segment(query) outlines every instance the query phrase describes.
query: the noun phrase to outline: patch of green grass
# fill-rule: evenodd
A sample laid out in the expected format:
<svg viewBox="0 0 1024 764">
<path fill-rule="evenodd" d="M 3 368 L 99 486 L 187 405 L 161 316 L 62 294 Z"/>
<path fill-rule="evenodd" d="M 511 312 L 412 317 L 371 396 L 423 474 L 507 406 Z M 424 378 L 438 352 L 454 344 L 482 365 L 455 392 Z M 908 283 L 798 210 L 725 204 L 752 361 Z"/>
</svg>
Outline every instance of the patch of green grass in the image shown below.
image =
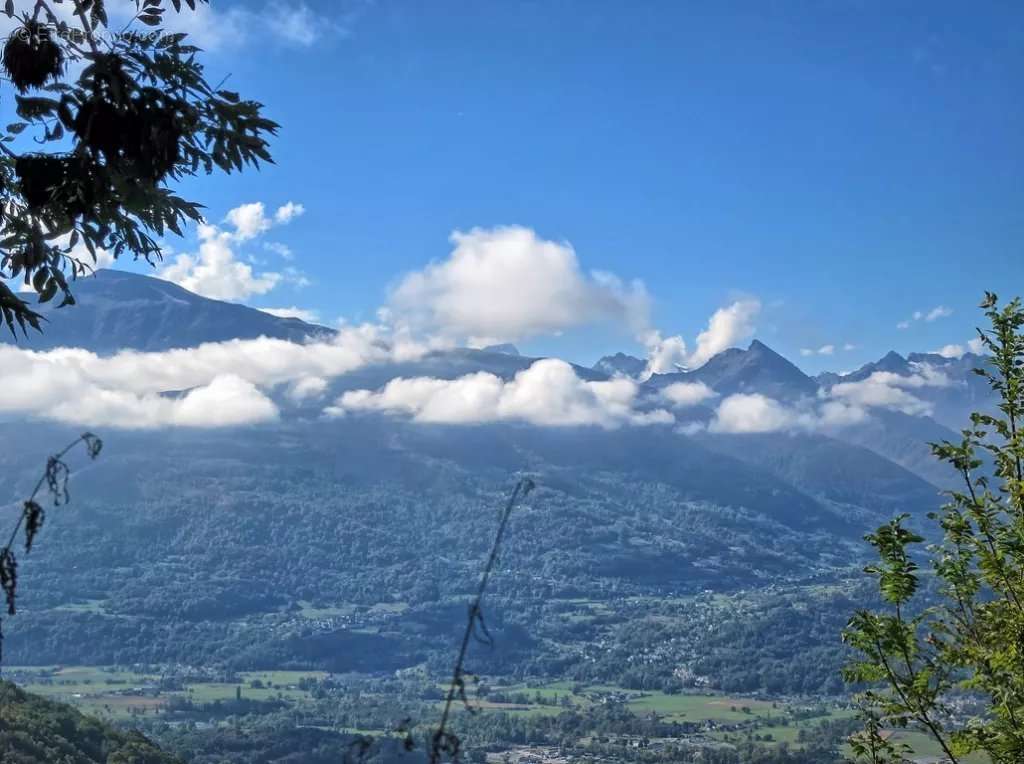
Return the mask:
<svg viewBox="0 0 1024 764">
<path fill-rule="evenodd" d="M 82 698 L 72 704 L 84 713 L 111 720 L 124 720 L 141 717 L 146 717 L 159 715 L 167 701 L 166 697 L 155 698 L 150 697 L 101 695 Z"/>
<path fill-rule="evenodd" d="M 349 604 L 342 604 L 335 606 L 319 608 L 315 607 L 309 601 L 299 601 L 299 613 L 302 617 L 313 620 L 324 619 L 352 615 L 356 610 L 356 606 Z"/>
<path fill-rule="evenodd" d="M 923 759 L 934 760 L 942 755 L 942 748 L 929 734 L 911 730 L 896 730 L 889 733 L 890 739 L 896 742 L 903 743 L 910 746 L 913 751 L 912 755 Z M 976 753 L 958 758 L 964 764 L 991 764 L 991 760 L 987 755 Z M 846 757 L 851 755 L 849 745 L 844 745 L 840 750 Z"/>
<path fill-rule="evenodd" d="M 277 689 L 271 687 L 253 688 L 246 684 L 208 683 L 193 683 L 186 686 L 186 696 L 195 704 L 211 703 L 217 701 L 231 701 L 235 700 L 240 689 L 241 698 L 250 700 L 263 701 L 281 699 L 288 701 L 301 701 L 310 698 L 309 694 L 301 690 Z"/>
<path fill-rule="evenodd" d="M 6 673 L 15 678 L 27 691 L 47 697 L 72 700 L 77 700 L 77 696 L 104 695 L 155 681 L 159 678 L 157 675 L 118 671 L 92 666 L 70 666 L 66 667 L 9 667 Z"/>
<path fill-rule="evenodd" d="M 917 756 L 933 758 L 941 756 L 943 752 L 938 742 L 931 736 L 921 732 L 909 730 L 892 731 L 890 739 L 909 745 Z M 967 764 L 990 764 L 990 758 L 983 754 L 975 754 L 968 757 L 959 757 L 959 760 Z"/>
<path fill-rule="evenodd" d="M 666 694 L 659 692 L 652 692 L 628 702 L 629 708 L 636 713 L 654 712 L 666 716 L 671 721 L 685 721 L 698 722 L 708 720 L 723 723 L 740 722 L 750 720 L 755 717 L 767 717 L 773 715 L 781 715 L 784 711 L 782 707 L 773 708 L 771 702 L 717 695 Z"/>
<path fill-rule="evenodd" d="M 407 602 L 385 602 L 383 603 L 377 603 L 370 608 L 370 613 L 383 613 L 400 614 L 408 610 L 409 606 Z"/>
<path fill-rule="evenodd" d="M 288 702 L 304 702 L 311 699 L 311 694 L 297 687 L 303 678 L 323 679 L 327 672 L 311 671 L 280 671 L 246 672 L 239 674 L 239 683 L 194 682 L 186 684 L 184 691 L 154 693 L 140 690 L 144 686 L 160 679 L 157 675 L 115 670 L 91 666 L 71 666 L 67 667 L 11 667 L 8 671 L 29 692 L 70 703 L 84 712 L 110 719 L 119 720 L 159 713 L 171 697 L 185 697 L 197 704 L 234 700 L 240 687 L 241 698 L 260 701 L 282 699 Z M 264 686 L 253 689 L 251 683 L 256 679 Z"/>
<path fill-rule="evenodd" d="M 69 603 L 56 606 L 53 610 L 66 612 L 79 613 L 86 613 L 106 615 L 106 600 L 87 600 L 79 603 Z"/>
<path fill-rule="evenodd" d="M 302 679 L 308 678 L 319 680 L 326 678 L 328 672 L 318 671 L 266 671 L 262 672 L 242 672 L 238 675 L 244 680 L 246 686 L 255 679 L 266 685 L 276 685 L 286 689 L 289 685 L 297 686 Z"/>
</svg>

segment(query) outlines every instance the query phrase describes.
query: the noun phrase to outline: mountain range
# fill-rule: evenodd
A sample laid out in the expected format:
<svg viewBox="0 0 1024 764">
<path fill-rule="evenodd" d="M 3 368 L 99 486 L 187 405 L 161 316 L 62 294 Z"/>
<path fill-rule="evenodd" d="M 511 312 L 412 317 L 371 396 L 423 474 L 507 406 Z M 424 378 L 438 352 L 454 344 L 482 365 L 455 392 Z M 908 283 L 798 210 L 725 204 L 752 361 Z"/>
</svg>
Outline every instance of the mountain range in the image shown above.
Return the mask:
<svg viewBox="0 0 1024 764">
<path fill-rule="evenodd" d="M 864 563 L 863 534 L 901 511 L 920 519 L 936 508 L 955 477 L 931 457 L 927 442 L 954 437 L 960 411 L 988 402 L 967 370 L 985 359 L 889 355 L 850 374 L 811 377 L 761 341 L 720 353 L 699 369 L 655 376 L 638 384 L 646 406 L 664 405 L 664 392 L 679 384 L 706 385 L 712 397 L 682 412 L 710 416 L 728 396 L 765 396 L 796 412 L 812 409 L 847 386 L 897 375 L 929 409 L 915 414 L 875 407 L 864 421 L 744 434 L 678 426 L 539 426 L 512 420 L 479 425 L 425 424 L 376 413 L 322 417 L 323 402 L 345 390 L 379 388 L 398 376 L 449 379 L 483 371 L 509 381 L 537 361 L 508 346 L 438 350 L 412 360 L 370 364 L 331 379 L 319 405 L 290 402 L 282 384 L 268 390 L 282 408 L 279 419 L 244 427 L 131 430 L 97 428 L 107 443 L 101 457 L 72 476 L 73 502 L 49 519 L 37 549 L 24 562 L 23 612 L 11 621 L 4 648 L 13 664 L 229 663 L 237 668 L 292 666 L 389 671 L 449 655 L 425 638 L 451 626 L 436 613 L 442 605 L 464 613 L 464 597 L 475 585 L 498 505 L 516 474 L 531 474 L 539 489 L 517 516 L 495 584 L 494 627 L 519 651 L 495 653 L 493 669 L 529 671 L 585 653 L 597 632 L 559 632 L 558 641 L 580 639 L 579 651 L 549 653 L 527 634 L 554 600 L 656 597 L 841 580 Z M 77 287 L 78 306 L 49 311 L 45 334 L 27 340 L 33 348 L 73 345 L 106 355 L 121 349 L 158 350 L 234 338 L 269 336 L 294 342 L 330 336 L 332 330 L 205 298 L 145 276 L 103 271 Z M 78 429 L 53 422 L 6 420 L 0 430 L 17 447 L 0 452 L 0 522 L 13 518 L 55 444 L 71 441 Z M 351 603 L 407 602 L 379 634 L 369 635 L 296 622 L 287 609 L 300 600 L 326 608 Z M 573 371 L 585 382 L 636 375 L 644 361 L 619 354 Z"/>
<path fill-rule="evenodd" d="M 892 352 L 845 375 L 829 372 L 813 377 L 757 339 L 747 347 L 724 350 L 698 369 L 651 376 L 642 383 L 643 393 L 654 400 L 659 392 L 677 383 L 701 383 L 712 391 L 716 398 L 685 413 L 684 417 L 709 416 L 716 401 L 736 394 L 758 394 L 790 405 L 820 399 L 838 386 L 864 382 L 880 374 L 911 380 L 924 368 L 944 379 L 942 384 L 913 386 L 913 396 L 929 408 L 927 412 L 906 413 L 897 409 L 875 408 L 864 421 L 822 428 L 816 433 L 771 434 L 760 438 L 704 434 L 689 438 L 691 445 L 712 443 L 715 453 L 729 454 L 797 484 L 809 485 L 809 476 L 830 473 L 808 456 L 827 452 L 839 472 L 827 484 L 859 483 L 866 468 L 865 451 L 883 459 L 888 468 L 871 467 L 872 478 L 903 467 L 906 480 L 916 478 L 936 486 L 948 485 L 949 471 L 931 457 L 928 443 L 953 438 L 972 410 L 989 406 L 992 397 L 985 381 L 971 372 L 985 360 L 971 353 L 955 359 L 921 352 L 905 356 Z M 45 330 L 17 340 L 20 346 L 35 350 L 77 346 L 105 356 L 121 350 L 154 351 L 192 347 L 207 342 L 268 337 L 297 342 L 333 336 L 334 330 L 292 318 L 280 318 L 246 306 L 207 298 L 160 279 L 122 271 L 100 270 L 94 278 L 81 279 L 76 286 L 77 305 L 60 309 L 44 306 Z M 483 370 L 508 380 L 538 360 L 521 355 L 512 344 L 473 349 L 463 348 L 431 352 L 416 360 L 371 364 L 330 380 L 328 396 L 354 389 L 377 389 L 396 377 L 430 377 L 448 380 Z M 622 376 L 638 379 L 647 365 L 644 360 L 621 352 L 602 358 L 590 368 L 573 365 L 577 376 L 590 382 Z M 746 448 L 758 441 L 772 442 L 774 449 Z M 291 402 L 287 409 L 309 414 L 311 410 Z"/>
</svg>

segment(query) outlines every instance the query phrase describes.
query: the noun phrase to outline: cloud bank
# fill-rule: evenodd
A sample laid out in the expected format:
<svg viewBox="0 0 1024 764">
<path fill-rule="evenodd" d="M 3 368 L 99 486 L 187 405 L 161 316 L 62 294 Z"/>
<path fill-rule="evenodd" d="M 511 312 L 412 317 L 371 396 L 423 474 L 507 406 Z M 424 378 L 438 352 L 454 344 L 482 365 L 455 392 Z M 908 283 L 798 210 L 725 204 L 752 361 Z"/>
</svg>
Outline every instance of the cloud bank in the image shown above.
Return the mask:
<svg viewBox="0 0 1024 764">
<path fill-rule="evenodd" d="M 913 390 L 950 384 L 943 374 L 922 364 L 908 377 L 879 372 L 864 380 L 839 383 L 816 398 L 785 403 L 755 393 L 720 397 L 704 383 L 676 383 L 651 393 L 631 378 L 585 381 L 564 360 L 540 359 L 508 380 L 483 371 L 451 380 L 426 377 L 394 379 L 379 390 L 353 390 L 324 406 L 331 379 L 371 363 L 417 359 L 430 350 L 467 343 L 482 345 L 560 333 L 575 327 L 605 322 L 625 327 L 649 349 L 646 375 L 699 367 L 719 353 L 752 336 L 762 303 L 754 298 L 742 298 L 715 311 L 690 350 L 681 335 L 665 336 L 650 326 L 650 298 L 641 281 L 626 282 L 609 273 L 583 270 L 570 244 L 546 240 L 527 228 L 511 226 L 452 233 L 449 256 L 402 277 L 391 291 L 378 323 L 342 328 L 336 338 L 302 344 L 264 338 L 215 343 L 161 353 L 124 352 L 105 358 L 75 348 L 36 353 L 8 347 L 0 349 L 0 382 L 9 393 L 0 404 L 0 412 L 20 412 L 77 424 L 135 428 L 232 426 L 272 421 L 280 415 L 276 401 L 321 409 L 330 417 L 375 412 L 425 423 L 468 424 L 515 421 L 544 426 L 596 426 L 606 428 L 676 423 L 674 411 L 709 406 L 714 412 L 696 423 L 690 410 L 683 428 L 731 434 L 821 430 L 857 423 L 878 407 L 918 415 L 932 410 Z M 237 256 L 238 248 L 301 216 L 304 206 L 291 201 L 272 211 L 257 201 L 231 209 L 219 225 L 200 225 L 198 253 L 179 255 L 158 274 L 202 295 L 235 300 L 266 293 L 283 281 L 304 278 L 292 268 L 259 272 Z M 317 321 L 316 313 L 296 307 L 261 309 L 270 314 Z M 929 322 L 949 313 L 941 306 L 914 318 Z M 837 345 L 802 350 L 803 355 L 833 355 Z M 962 353 L 961 346 L 948 346 L 942 354 Z"/>
<path fill-rule="evenodd" d="M 864 380 L 852 382 L 842 382 L 833 386 L 829 391 L 829 395 L 834 399 L 862 409 L 873 408 L 883 408 L 911 415 L 928 415 L 932 413 L 932 405 L 912 394 L 909 390 L 930 387 L 948 387 L 951 383 L 948 377 L 940 371 L 926 364 L 917 364 L 912 375 L 899 375 L 889 372 L 877 371 Z"/>
<path fill-rule="evenodd" d="M 623 378 L 593 382 L 581 380 L 569 364 L 557 359 L 543 359 L 536 362 L 507 381 L 493 374 L 481 372 L 450 380 L 431 378 L 394 379 L 377 392 L 367 390 L 351 391 L 342 395 L 328 413 L 337 417 L 349 412 L 369 411 L 405 415 L 420 423 L 476 424 L 506 421 L 521 421 L 542 426 L 574 426 L 595 425 L 611 430 L 626 424 L 643 425 L 674 422 L 672 415 L 662 409 L 646 412 L 636 410 L 639 387 L 634 381 Z"/>
<path fill-rule="evenodd" d="M 266 392 L 280 385 L 288 386 L 288 396 L 297 401 L 322 394 L 327 380 L 370 363 L 413 357 L 426 349 L 396 343 L 381 327 L 367 325 L 342 329 L 334 339 L 303 344 L 275 339 L 234 340 L 154 353 L 126 351 L 105 358 L 81 349 L 59 349 L 38 353 L 10 346 L 0 346 L 0 385 L 6 393 L 0 397 L 0 413 L 27 414 L 77 425 L 143 429 L 170 426 L 205 428 L 259 423 L 274 420 L 280 412 Z"/>
</svg>

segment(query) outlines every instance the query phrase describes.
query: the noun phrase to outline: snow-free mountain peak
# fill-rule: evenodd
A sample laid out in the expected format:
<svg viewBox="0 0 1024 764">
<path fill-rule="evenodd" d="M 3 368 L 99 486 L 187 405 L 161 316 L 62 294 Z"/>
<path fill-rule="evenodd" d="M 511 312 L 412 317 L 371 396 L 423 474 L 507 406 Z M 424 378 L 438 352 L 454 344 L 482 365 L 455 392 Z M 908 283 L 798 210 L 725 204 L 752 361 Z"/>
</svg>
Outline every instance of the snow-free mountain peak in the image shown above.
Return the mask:
<svg viewBox="0 0 1024 764">
<path fill-rule="evenodd" d="M 613 355 L 604 356 L 594 364 L 593 369 L 610 376 L 623 375 L 630 377 L 639 377 L 643 372 L 648 364 L 645 360 L 618 351 Z"/>
<path fill-rule="evenodd" d="M 520 356 L 521 354 L 517 347 L 511 343 L 500 343 L 491 345 L 481 348 L 482 352 L 503 354 L 513 356 Z"/>
<path fill-rule="evenodd" d="M 702 382 L 722 396 L 737 394 L 760 394 L 783 400 L 787 400 L 816 395 L 819 385 L 792 363 L 759 340 L 754 340 L 746 349 L 730 348 L 713 357 L 704 365 L 691 371 L 652 376 L 651 382 L 656 388 L 677 382 Z"/>
<path fill-rule="evenodd" d="M 82 347 L 102 355 L 125 349 L 144 351 L 159 351 L 233 339 L 250 339 L 262 336 L 299 342 L 310 337 L 334 333 L 330 329 L 306 323 L 296 318 L 280 318 L 247 306 L 203 297 L 168 281 L 149 276 L 118 270 L 103 269 L 88 277 L 81 277 L 71 285 L 77 304 L 58 309 L 55 302 L 41 304 L 37 309 L 47 317 L 42 333 L 31 331 L 24 337 L 19 336 L 17 345 L 32 350 L 45 350 L 57 347 Z"/>
</svg>

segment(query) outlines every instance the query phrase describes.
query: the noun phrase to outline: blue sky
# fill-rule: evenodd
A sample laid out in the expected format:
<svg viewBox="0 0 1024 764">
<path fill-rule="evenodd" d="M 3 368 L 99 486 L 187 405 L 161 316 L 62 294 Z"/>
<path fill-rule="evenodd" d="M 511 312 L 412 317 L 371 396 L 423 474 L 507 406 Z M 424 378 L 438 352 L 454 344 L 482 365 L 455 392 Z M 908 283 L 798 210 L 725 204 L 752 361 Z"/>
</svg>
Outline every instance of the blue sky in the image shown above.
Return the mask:
<svg viewBox="0 0 1024 764">
<path fill-rule="evenodd" d="M 231 249 L 258 272 L 293 272 L 268 291 L 242 300 L 263 307 L 296 306 L 317 312 L 322 321 L 371 319 L 403 274 L 449 257 L 451 231 L 518 224 L 543 239 L 571 243 L 582 268 L 642 280 L 653 301 L 651 326 L 692 340 L 716 309 L 738 298 L 760 300 L 756 335 L 809 370 L 850 369 L 889 350 L 929 350 L 970 339 L 982 290 L 1024 293 L 1024 166 L 1024 10 L 1016 3 L 816 2 L 307 2 L 264 14 L 257 0 L 242 5 L 218 1 L 195 27 L 208 52 L 210 80 L 229 75 L 228 86 L 263 102 L 283 129 L 273 148 L 278 165 L 242 175 L 205 177 L 185 183 L 185 193 L 206 203 L 213 224 L 242 203 L 263 202 L 269 213 L 291 200 L 306 213 Z M 615 349 L 644 353 L 629 327 L 599 322 L 551 336 L 525 338 L 523 349 L 588 363 Z M 286 261 L 266 244 L 285 244 L 294 255 Z M 168 243 L 179 252 L 196 251 L 192 240 Z M 832 345 L 832 355 L 799 355 Z"/>
</svg>

